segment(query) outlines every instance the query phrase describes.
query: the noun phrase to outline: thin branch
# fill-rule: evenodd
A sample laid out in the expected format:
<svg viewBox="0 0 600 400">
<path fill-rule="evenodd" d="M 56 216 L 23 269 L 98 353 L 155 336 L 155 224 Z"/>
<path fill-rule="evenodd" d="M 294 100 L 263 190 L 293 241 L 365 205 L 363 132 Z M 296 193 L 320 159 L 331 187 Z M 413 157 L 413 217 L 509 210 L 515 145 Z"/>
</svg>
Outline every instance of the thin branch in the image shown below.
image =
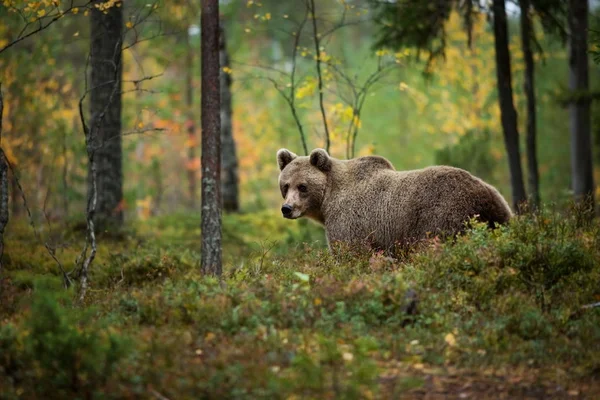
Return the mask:
<svg viewBox="0 0 600 400">
<path fill-rule="evenodd" d="M 330 134 L 325 109 L 324 105 L 323 82 L 321 67 L 320 36 L 318 32 L 316 17 L 316 8 L 314 0 L 310 0 L 310 8 L 313 24 L 313 33 L 316 55 L 316 68 L 318 81 L 319 99 L 319 104 L 322 116 L 325 132 L 326 146 L 325 150 L 329 153 L 330 149 Z"/>
<path fill-rule="evenodd" d="M 27 22 L 25 26 L 22 29 L 17 38 L 10 42 L 0 49 L 0 54 L 7 50 L 18 43 L 39 32 L 41 32 L 73 10 L 73 8 L 79 8 L 74 6 L 74 2 L 75 1 L 71 0 L 69 7 L 64 11 L 62 11 L 57 8 L 58 12 L 50 21 L 46 23 L 42 23 L 43 19 L 48 19 L 49 16 L 46 16 L 39 18 L 32 22 Z M 34 23 L 38 23 L 40 25 L 35 29 L 27 34 L 23 33 Z M 93 2 L 89 1 L 91 2 L 86 3 L 79 7 L 85 8 Z M 20 15 L 24 18 L 22 14 Z"/>
<path fill-rule="evenodd" d="M 294 45 L 292 55 L 292 69 L 290 79 L 290 100 L 288 103 L 291 109 L 294 120 L 299 130 L 304 151 L 305 155 L 308 155 L 308 149 L 305 135 L 304 130 L 296 111 L 295 102 L 295 78 L 297 67 L 297 54 L 301 33 L 307 21 L 308 17 L 308 8 L 306 8 L 303 20 L 301 21 L 294 39 Z"/>
</svg>

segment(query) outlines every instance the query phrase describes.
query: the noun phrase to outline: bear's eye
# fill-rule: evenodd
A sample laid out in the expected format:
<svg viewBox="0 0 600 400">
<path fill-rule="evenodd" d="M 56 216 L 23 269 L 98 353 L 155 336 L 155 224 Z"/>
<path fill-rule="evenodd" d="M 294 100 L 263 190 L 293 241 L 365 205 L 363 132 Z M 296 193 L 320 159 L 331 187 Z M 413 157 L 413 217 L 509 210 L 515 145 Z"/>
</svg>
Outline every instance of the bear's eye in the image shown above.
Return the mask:
<svg viewBox="0 0 600 400">
<path fill-rule="evenodd" d="M 299 184 L 301 185 L 298 185 L 298 190 L 303 193 L 307 192 L 307 186 L 303 184 Z"/>
</svg>

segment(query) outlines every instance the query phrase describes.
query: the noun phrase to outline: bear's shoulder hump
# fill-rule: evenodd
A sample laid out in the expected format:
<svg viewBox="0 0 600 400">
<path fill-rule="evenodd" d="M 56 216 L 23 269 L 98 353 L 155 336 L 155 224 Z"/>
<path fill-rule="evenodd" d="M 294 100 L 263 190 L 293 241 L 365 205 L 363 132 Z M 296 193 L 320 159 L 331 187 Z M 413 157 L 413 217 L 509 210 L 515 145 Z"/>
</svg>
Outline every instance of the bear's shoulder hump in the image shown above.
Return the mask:
<svg viewBox="0 0 600 400">
<path fill-rule="evenodd" d="M 361 168 L 376 169 L 387 169 L 396 170 L 393 166 L 386 158 L 379 156 L 363 156 L 365 157 L 360 157 L 353 160 L 356 165 Z"/>
<path fill-rule="evenodd" d="M 366 156 L 351 160 L 351 169 L 357 179 L 366 179 L 378 173 L 378 171 L 389 170 L 395 171 L 395 169 L 391 163 L 386 159 L 382 157 L 378 156 Z"/>
</svg>

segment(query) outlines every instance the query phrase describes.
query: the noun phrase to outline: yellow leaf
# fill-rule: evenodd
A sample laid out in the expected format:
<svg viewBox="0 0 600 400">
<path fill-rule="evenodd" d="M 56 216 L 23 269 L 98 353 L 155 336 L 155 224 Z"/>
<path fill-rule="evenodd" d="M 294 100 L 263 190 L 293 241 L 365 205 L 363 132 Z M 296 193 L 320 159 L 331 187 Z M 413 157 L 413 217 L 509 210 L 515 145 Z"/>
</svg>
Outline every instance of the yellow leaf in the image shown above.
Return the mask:
<svg viewBox="0 0 600 400">
<path fill-rule="evenodd" d="M 452 347 L 456 346 L 456 340 L 455 336 L 451 333 L 448 333 L 445 337 L 444 339 L 447 344 Z"/>
<path fill-rule="evenodd" d="M 313 95 L 315 91 L 316 87 L 316 82 L 313 80 L 309 80 L 303 86 L 299 87 L 296 93 L 296 98 L 301 99 L 305 97 Z"/>
<path fill-rule="evenodd" d="M 137 126 L 139 127 L 137 128 L 141 128 L 139 129 L 143 128 L 144 124 L 141 122 L 139 122 Z"/>
<path fill-rule="evenodd" d="M 126 26 L 129 30 L 130 29 L 133 27 L 133 23 L 130 21 L 129 20 L 126 24 Z"/>
<path fill-rule="evenodd" d="M 72 13 L 74 14 L 78 14 L 79 10 L 79 8 L 75 7 L 72 9 Z"/>
</svg>

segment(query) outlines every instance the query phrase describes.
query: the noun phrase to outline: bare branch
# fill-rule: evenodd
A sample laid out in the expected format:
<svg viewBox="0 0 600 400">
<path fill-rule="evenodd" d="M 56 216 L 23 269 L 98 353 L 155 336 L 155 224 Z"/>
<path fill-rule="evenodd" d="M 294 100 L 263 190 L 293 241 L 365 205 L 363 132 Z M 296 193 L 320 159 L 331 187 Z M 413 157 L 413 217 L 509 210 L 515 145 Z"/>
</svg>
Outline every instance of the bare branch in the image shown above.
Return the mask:
<svg viewBox="0 0 600 400">
<path fill-rule="evenodd" d="M 318 31 L 316 17 L 316 8 L 314 0 L 310 0 L 310 10 L 313 23 L 313 36 L 316 54 L 315 53 L 316 68 L 318 81 L 319 99 L 319 104 L 322 116 L 324 126 L 326 145 L 325 151 L 330 152 L 330 134 L 324 105 L 323 82 L 321 67 L 320 33 L 319 35 Z"/>
</svg>

